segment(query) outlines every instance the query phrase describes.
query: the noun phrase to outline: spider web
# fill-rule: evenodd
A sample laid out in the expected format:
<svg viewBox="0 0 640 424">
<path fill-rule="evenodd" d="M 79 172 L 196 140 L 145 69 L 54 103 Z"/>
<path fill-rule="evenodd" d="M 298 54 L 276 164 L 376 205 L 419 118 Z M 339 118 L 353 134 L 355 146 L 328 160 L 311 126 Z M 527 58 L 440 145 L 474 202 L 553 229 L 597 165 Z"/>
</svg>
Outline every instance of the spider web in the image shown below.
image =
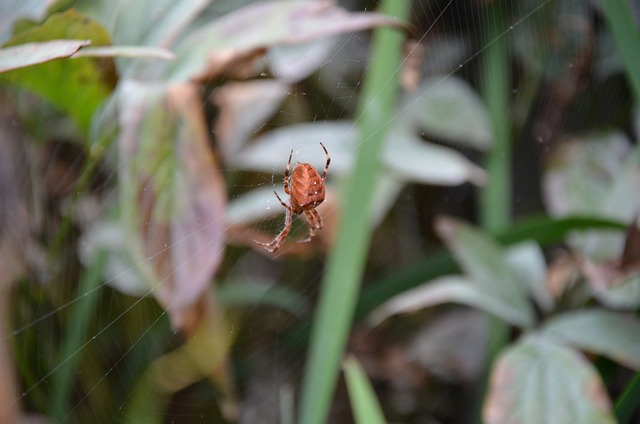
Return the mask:
<svg viewBox="0 0 640 424">
<path fill-rule="evenodd" d="M 334 38 L 334 46 L 315 72 L 305 79 L 292 83 L 276 112 L 254 130 L 252 138 L 264 137 L 275 131 L 306 122 L 317 125 L 294 145 L 293 161 L 309 162 L 321 171 L 325 157 L 318 143 L 325 142 L 332 158 L 328 179 L 327 202 L 319 211 L 325 221 L 325 228 L 314 242 L 299 247 L 295 242 L 307 233 L 307 220 L 295 218 L 291 234 L 275 256 L 229 242 L 216 281 L 222 288 L 238 282 L 256 281 L 263 285 L 264 303 L 239 304 L 232 289 L 228 294 L 234 377 L 241 406 L 238 422 L 284 422 L 280 413 L 292 405 L 304 356 L 299 334 L 304 332 L 321 281 L 323 259 L 337 221 L 340 187 L 351 164 L 341 155 L 354 152 L 368 139 L 364 137 L 342 150 L 331 151 L 331 140 L 321 139 L 322 129 L 343 120 L 350 129 L 356 128 L 361 117 L 357 115 L 358 96 L 369 66 L 369 32 L 356 32 Z M 80 281 L 74 252 L 68 252 L 57 270 L 67 284 L 38 285 L 24 281 L 15 289 L 12 330 L 6 331 L 2 341 L 11 346 L 17 361 L 21 396 L 14 400 L 26 410 L 52 414 L 49 403 L 61 389 L 70 390 L 69 408 L 60 415 L 62 422 L 125 422 L 134 384 L 154 358 L 180 347 L 185 340 L 171 328 L 167 313 L 153 300 L 155 286 L 134 297 L 118 292 L 114 277 L 105 281 L 85 274 L 86 284 Z M 510 17 L 496 38 L 484 41 L 488 18 L 481 6 L 451 1 L 415 1 L 412 7 L 412 33 L 418 37 L 408 56 L 419 56 L 418 65 L 410 65 L 407 58 L 396 71 L 399 75 L 411 68 L 421 76 L 433 78 L 433 85 L 421 95 L 401 105 L 380 127 L 400 120 L 431 91 L 453 80 L 471 78 L 481 63 L 482 56 L 493 43 L 505 40 L 533 44 L 529 34 L 546 31 L 550 20 L 562 6 L 562 1 L 503 3 L 504 15 Z M 474 190 L 469 182 L 445 188 L 442 184 L 428 185 L 406 177 L 393 192 L 391 205 L 380 204 L 381 211 L 370 250 L 365 282 L 416 260 L 436 244 L 428 220 L 435 214 L 459 211 L 467 215 L 474 200 Z M 219 171 L 227 178 L 230 208 L 258 189 L 282 194 L 282 176 L 287 155 L 267 155 L 256 169 L 226 163 Z M 172 422 L 213 422 L 220 417 L 216 389 L 208 382 L 199 382 L 173 396 L 166 411 Z M 442 388 L 420 408 L 418 395 L 382 377 L 389 386 L 384 400 L 398 415 L 405 411 L 406 422 L 423 422 L 424 417 L 438 416 L 440 409 L 460 386 L 456 383 Z M 227 231 L 239 226 L 240 236 L 262 233 L 274 237 L 282 228 L 283 212 L 274 195 L 264 207 L 267 212 L 247 226 L 226 218 Z M 65 331 L 81 323 L 68 321 L 79 316 L 90 317 L 85 332 L 69 345 L 60 343 Z M 117 183 L 114 168 L 105 167 L 106 171 L 94 179 L 93 186 L 99 189 Z M 44 172 L 50 171 L 64 154 L 62 147 L 56 147 Z M 73 232 L 66 243 L 79 246 L 87 240 L 78 232 Z M 472 164 L 480 154 L 467 145 L 460 148 Z M 456 146 L 450 141 L 425 132 L 425 139 L 435 139 L 444 147 Z M 142 266 L 140 261 L 115 274 L 120 277 Z M 67 173 L 80 157 L 73 148 Z M 27 170 L 22 169 L 17 179 L 28 180 Z M 52 235 L 57 224 L 44 222 Z M 534 173 L 531 163 L 519 172 Z M 344 400 L 337 399 L 336 409 L 345 408 Z M 182 239 L 166 249 L 179 249 Z M 62 190 L 63 178 L 52 187 Z M 59 387 L 65 379 L 73 388 Z M 90 308 L 84 316 L 77 313 L 84 308 Z M 480 81 L 470 81 L 477 90 Z M 549 50 L 535 53 L 550 56 Z"/>
</svg>

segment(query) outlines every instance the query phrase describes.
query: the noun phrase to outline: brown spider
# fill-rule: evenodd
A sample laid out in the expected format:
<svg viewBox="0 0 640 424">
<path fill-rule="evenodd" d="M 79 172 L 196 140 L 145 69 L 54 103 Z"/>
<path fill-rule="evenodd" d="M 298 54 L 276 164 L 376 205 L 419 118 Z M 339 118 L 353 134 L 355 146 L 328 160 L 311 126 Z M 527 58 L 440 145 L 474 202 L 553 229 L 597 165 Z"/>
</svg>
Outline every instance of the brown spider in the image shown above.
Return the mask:
<svg viewBox="0 0 640 424">
<path fill-rule="evenodd" d="M 289 180 L 289 172 L 293 151 L 291 150 L 284 177 L 284 187 L 285 193 L 290 195 L 289 201 L 288 205 L 284 203 L 274 190 L 274 193 L 280 202 L 282 206 L 286 208 L 285 226 L 281 232 L 269 243 L 261 243 L 256 241 L 256 243 L 264 246 L 267 251 L 272 252 L 276 251 L 289 234 L 291 227 L 293 215 L 298 215 L 304 212 L 310 224 L 309 232 L 305 238 L 299 242 L 309 242 L 323 226 L 321 217 L 315 209 L 319 205 L 325 200 L 325 182 L 328 169 L 331 159 L 323 143 L 320 143 L 326 155 L 327 159 L 323 174 L 320 176 L 316 170 L 308 163 L 295 163 L 291 177 Z"/>
</svg>

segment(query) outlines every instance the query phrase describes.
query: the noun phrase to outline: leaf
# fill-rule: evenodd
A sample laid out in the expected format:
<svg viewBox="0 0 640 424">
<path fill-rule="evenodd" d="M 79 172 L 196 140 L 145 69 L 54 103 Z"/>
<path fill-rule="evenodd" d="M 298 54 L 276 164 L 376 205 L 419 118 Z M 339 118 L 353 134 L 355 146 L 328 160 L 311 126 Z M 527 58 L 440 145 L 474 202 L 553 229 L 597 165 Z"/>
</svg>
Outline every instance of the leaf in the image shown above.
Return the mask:
<svg viewBox="0 0 640 424">
<path fill-rule="evenodd" d="M 166 25 L 169 19 L 174 19 L 177 27 L 181 19 L 174 14 L 174 10 L 184 6 L 182 12 L 188 15 L 191 11 L 192 3 L 197 0 L 183 1 L 179 3 L 169 0 L 139 0 L 135 1 L 123 0 L 76 0 L 76 7 L 83 12 L 108 25 L 108 29 L 114 38 L 114 44 L 131 45 L 149 45 L 169 47 L 162 43 L 162 38 L 153 38 L 154 43 L 147 43 L 146 39 L 157 30 L 165 30 L 164 37 L 170 37 L 174 34 L 169 29 L 170 25 Z"/>
<path fill-rule="evenodd" d="M 452 149 L 425 142 L 403 129 L 390 132 L 385 147 L 384 162 L 394 173 L 406 180 L 426 184 L 451 185 L 458 185 L 468 181 L 478 185 L 484 184 L 487 175 L 481 168 L 475 165 L 461 154 Z"/>
<path fill-rule="evenodd" d="M 379 279 L 364 287 L 361 294 L 358 309 L 356 315 L 357 319 L 367 314 L 374 308 L 393 296 L 420 285 L 427 281 L 440 276 L 456 272 L 457 268 L 451 257 L 443 248 L 426 257 L 420 258 L 412 266 L 408 266 L 401 270 L 395 270 L 387 275 L 383 275 Z M 621 230 L 625 227 L 618 222 L 602 219 L 576 216 L 567 218 L 555 219 L 544 216 L 539 216 L 523 220 L 506 229 L 496 238 L 502 243 L 508 245 L 527 240 L 532 240 L 544 246 L 559 243 L 570 231 L 583 231 L 587 229 L 614 229 Z"/>
<path fill-rule="evenodd" d="M 640 274 L 637 270 L 625 272 L 619 268 L 619 262 L 616 264 L 610 261 L 602 263 L 596 263 L 585 257 L 581 262 L 581 269 L 589 284 L 592 293 L 595 298 L 604 305 L 610 308 L 615 309 L 633 310 L 640 306 Z"/>
<path fill-rule="evenodd" d="M 277 199 L 274 194 L 274 188 L 270 186 L 265 186 L 235 197 L 229 202 L 227 211 L 225 215 L 225 221 L 228 226 L 251 224 L 284 213 L 284 210 Z M 282 199 L 287 199 L 281 184 L 275 190 Z"/>
<path fill-rule="evenodd" d="M 178 38 L 189 26 L 195 19 L 199 15 L 212 3 L 212 0 L 185 0 L 178 2 L 168 2 L 167 8 L 162 15 L 162 19 L 158 22 L 154 19 L 147 18 L 147 22 L 149 26 L 148 30 L 142 33 L 145 35 L 145 44 L 170 48 Z M 156 7 L 156 2 L 150 2 Z"/>
<path fill-rule="evenodd" d="M 13 29 L 15 30 L 16 23 L 23 19 L 28 19 L 34 21 L 41 21 L 46 15 L 51 5 L 51 1 L 33 0 L 22 0 L 18 1 L 0 1 L 0 44 L 5 43 L 11 37 Z"/>
<path fill-rule="evenodd" d="M 593 424 L 616 423 L 611 411 L 610 401 L 598 374 L 591 364 L 577 352 L 540 335 L 530 335 L 515 345 L 507 349 L 499 356 L 491 373 L 489 391 L 484 405 L 483 418 L 487 424 L 505 424 L 509 423 L 530 424 L 561 424 L 574 423 Z"/>
<path fill-rule="evenodd" d="M 633 220 L 627 229 L 623 252 L 618 258 L 601 262 L 594 261 L 589 258 L 582 258 L 580 262 L 581 269 L 588 282 L 594 297 L 603 304 L 613 309 L 636 309 L 640 304 L 640 230 L 638 230 L 636 220 Z"/>
<path fill-rule="evenodd" d="M 418 89 L 408 94 L 401 104 L 399 114 L 395 124 L 396 128 L 413 128 L 424 131 L 433 136 L 455 142 L 482 150 L 488 150 L 493 143 L 493 136 L 488 111 L 478 94 L 462 79 L 454 76 L 440 77 L 426 79 Z"/>
<path fill-rule="evenodd" d="M 270 69 L 274 76 L 276 78 L 291 82 L 301 81 L 326 63 L 328 59 L 334 55 L 339 48 L 341 38 L 337 36 L 324 38 L 305 43 L 289 44 L 281 44 L 272 46 L 267 53 L 267 58 L 270 65 Z"/>
<path fill-rule="evenodd" d="M 515 325 L 526 326 L 531 325 L 531 317 L 526 315 L 511 302 L 499 296 L 494 296 L 470 278 L 463 276 L 444 276 L 436 279 L 394 297 L 373 311 L 367 320 L 371 325 L 376 325 L 394 314 L 414 312 L 429 307 L 451 302 L 462 304 L 473 307 L 494 315 L 505 321 Z"/>
<path fill-rule="evenodd" d="M 171 13 L 174 7 L 189 15 L 191 4 L 200 0 L 192 0 L 176 2 L 169 0 L 74 0 L 73 4 L 75 9 L 102 23 L 113 38 L 112 43 L 117 46 L 135 46 L 151 48 L 169 48 L 164 44 L 162 44 L 163 38 L 154 38 L 151 43 L 149 39 L 156 30 L 164 30 L 163 37 L 171 38 L 175 33 L 167 28 L 171 26 L 169 19 L 175 18 L 176 27 L 181 25 L 180 17 Z M 164 61 L 130 59 L 125 56 L 116 59 L 119 76 L 123 78 L 146 80 L 158 80 L 163 71 L 168 65 Z"/>
<path fill-rule="evenodd" d="M 318 142 L 323 142 L 331 156 L 330 174 L 342 174 L 350 169 L 353 158 L 353 147 L 356 141 L 357 133 L 356 129 L 350 121 L 331 121 L 321 123 L 308 123 L 292 125 L 271 131 L 254 140 L 252 144 L 237 154 L 233 162 L 235 166 L 262 172 L 283 174 L 291 149 L 294 150 L 292 162 L 305 162 L 311 164 L 319 169 L 323 169 L 326 158 Z"/>
<path fill-rule="evenodd" d="M 56 59 L 69 57 L 83 47 L 91 43 L 87 40 L 54 40 L 40 43 L 28 43 L 12 47 L 8 47 L 0 49 L 0 72 L 4 72 L 50 61 Z"/>
<path fill-rule="evenodd" d="M 96 262 L 99 255 L 106 253 L 105 262 L 101 270 L 106 284 L 129 296 L 141 297 L 149 294 L 149 290 L 131 257 L 126 250 L 126 238 L 120 222 L 110 221 L 105 220 L 94 223 L 83 233 L 78 253 L 83 264 L 87 267 Z"/>
<path fill-rule="evenodd" d="M 533 312 L 526 296 L 525 288 L 538 292 L 544 290 L 544 262 L 536 245 L 522 245 L 506 253 L 479 232 L 470 227 L 451 219 L 440 218 L 436 224 L 437 231 L 445 241 L 467 275 L 441 277 L 392 298 L 374 311 L 369 320 L 376 324 L 396 313 L 405 313 L 448 302 L 459 303 L 478 308 L 494 315 L 512 324 L 527 327 L 533 323 Z M 538 293 L 543 299 L 544 304 L 550 302 L 549 294 Z M 515 271 L 515 265 L 524 267 L 520 273 Z"/>
<path fill-rule="evenodd" d="M 343 367 L 346 383 L 356 424 L 374 424 L 378 423 L 383 424 L 387 422 L 377 398 L 375 392 L 362 367 L 354 356 L 350 355 L 343 360 Z"/>
<path fill-rule="evenodd" d="M 229 364 L 229 352 L 234 336 L 225 319 L 224 312 L 214 296 L 207 295 L 202 297 L 194 307 L 201 318 L 190 332 L 186 332 L 184 343 L 174 350 L 154 359 L 137 381 L 131 392 L 124 421 L 131 423 L 160 423 L 175 394 L 205 378 L 212 382 L 218 391 L 218 404 L 226 422 L 231 420 L 238 407 L 235 400 L 235 390 Z"/>
<path fill-rule="evenodd" d="M 618 281 L 611 285 L 595 287 L 592 284 L 593 296 L 597 299 L 604 305 L 610 308 L 615 309 L 634 310 L 640 307 L 640 273 L 636 272 L 628 275 L 620 281 Z"/>
<path fill-rule="evenodd" d="M 640 370 L 640 319 L 634 315 L 617 313 L 599 309 L 591 309 L 565 313 L 553 318 L 546 323 L 542 330 L 542 334 L 572 345 L 579 349 L 606 356 L 626 366 L 636 370 Z"/>
<path fill-rule="evenodd" d="M 506 253 L 506 261 L 525 285 L 542 310 L 548 312 L 553 308 L 554 300 L 546 285 L 547 281 L 547 269 L 543 253 L 538 244 L 531 241 L 524 241 L 509 248 Z"/>
<path fill-rule="evenodd" d="M 236 280 L 232 281 L 226 281 L 219 289 L 219 294 L 221 302 L 227 307 L 258 306 L 269 306 L 279 308 L 290 313 L 295 316 L 300 317 L 309 309 L 309 304 L 303 295 L 285 286 L 266 281 L 247 281 Z"/>
<path fill-rule="evenodd" d="M 54 40 L 38 43 L 28 43 L 0 49 L 0 72 L 5 72 L 11 70 L 47 62 L 52 60 L 64 58 L 95 57 L 122 57 L 153 58 L 167 60 L 172 60 L 175 56 L 169 51 L 158 48 L 135 46 L 111 46 L 80 49 L 90 44 L 90 40 Z"/>
<path fill-rule="evenodd" d="M 381 173 L 378 178 L 372 203 L 370 221 L 373 228 L 377 227 L 387 215 L 389 211 L 395 204 L 398 196 L 404 186 L 403 181 L 389 173 Z"/>
<path fill-rule="evenodd" d="M 86 133 L 94 112 L 110 94 L 116 82 L 115 68 L 112 59 L 81 58 L 74 60 L 57 60 L 7 72 L 0 75 L 0 79 L 19 85 L 32 91 L 70 115 Z M 5 47 L 63 39 L 76 40 L 89 39 L 92 46 L 101 46 L 110 44 L 110 38 L 105 28 L 99 23 L 86 16 L 72 10 L 62 14 L 54 14 L 42 24 L 20 33 L 10 40 Z"/>
<path fill-rule="evenodd" d="M 570 214 L 586 214 L 596 217 L 614 219 L 627 223 L 632 221 L 640 206 L 640 148 L 632 146 L 626 136 L 621 133 L 607 133 L 596 136 L 583 137 L 563 141 L 551 156 L 542 182 L 545 204 L 552 215 L 558 217 Z M 569 241 L 572 246 L 594 260 L 603 261 L 618 257 L 623 248 L 624 236 L 621 232 L 587 232 L 589 233 L 572 235 Z"/>
<path fill-rule="evenodd" d="M 366 29 L 381 25 L 399 25 L 397 21 L 375 13 L 351 13 L 328 2 L 310 2 L 303 0 L 279 0 L 281 1 L 258 2 L 239 9 L 215 20 L 205 27 L 186 38 L 178 49 L 178 59 L 169 72 L 170 77 L 177 80 L 206 78 L 209 74 L 209 68 L 212 58 L 217 58 L 220 53 L 242 57 L 248 52 L 264 49 L 277 44 L 303 43 L 329 36 Z"/>
<path fill-rule="evenodd" d="M 443 240 L 469 278 L 473 280 L 483 294 L 493 298 L 503 305 L 510 305 L 518 315 L 517 319 L 508 321 L 526 326 L 533 324 L 533 311 L 527 297 L 525 284 L 508 263 L 502 249 L 486 236 L 476 229 L 450 218 L 439 218 L 435 225 L 437 233 Z"/>
<path fill-rule="evenodd" d="M 490 323 L 489 316 L 484 312 L 468 308 L 452 308 L 451 310 L 433 315 L 420 324 L 420 329 L 412 335 L 406 353 L 406 358 L 411 358 L 411 362 L 421 366 L 431 376 L 436 377 L 439 381 L 456 384 L 475 381 L 485 372 L 489 337 Z"/>
<path fill-rule="evenodd" d="M 168 61 L 175 59 L 175 55 L 171 51 L 164 49 L 155 47 L 135 46 L 107 46 L 103 47 L 93 47 L 85 48 L 72 55 L 73 58 L 86 57 L 120 57 L 143 58 L 167 60 Z"/>
<path fill-rule="evenodd" d="M 213 102 L 219 110 L 218 117 L 215 124 L 215 132 L 220 149 L 225 160 L 229 161 L 233 159 L 237 153 L 257 130 L 275 113 L 287 94 L 289 85 L 277 80 L 256 80 L 242 83 L 228 83 L 217 89 L 213 95 Z"/>
<path fill-rule="evenodd" d="M 128 81 L 123 84 L 119 93 L 121 135 L 120 140 L 120 199 L 128 245 L 149 287 L 171 317 L 174 326 L 179 328 L 189 307 L 197 301 L 208 286 L 214 273 L 222 260 L 225 242 L 225 225 L 224 216 L 226 195 L 221 175 L 216 170 L 215 160 L 208 146 L 209 137 L 202 110 L 197 87 L 190 85 L 173 85 L 145 84 Z"/>
</svg>

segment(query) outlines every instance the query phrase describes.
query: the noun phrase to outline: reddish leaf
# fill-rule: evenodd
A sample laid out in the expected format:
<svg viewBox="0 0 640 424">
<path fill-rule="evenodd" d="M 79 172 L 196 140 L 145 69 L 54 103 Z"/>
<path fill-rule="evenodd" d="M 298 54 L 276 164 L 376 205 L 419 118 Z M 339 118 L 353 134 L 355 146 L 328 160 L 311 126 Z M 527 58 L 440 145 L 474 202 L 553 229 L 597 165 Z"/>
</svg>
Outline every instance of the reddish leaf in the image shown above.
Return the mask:
<svg viewBox="0 0 640 424">
<path fill-rule="evenodd" d="M 208 134 L 197 89 L 192 85 L 145 85 L 127 81 L 119 94 L 121 131 L 120 144 L 121 167 L 120 184 L 123 218 L 129 245 L 144 278 L 158 300 L 167 310 L 175 327 L 182 328 L 190 308 L 200 297 L 208 285 L 222 258 L 224 246 L 224 216 L 226 195 L 221 175 L 216 171 L 214 158 L 208 146 Z"/>
</svg>

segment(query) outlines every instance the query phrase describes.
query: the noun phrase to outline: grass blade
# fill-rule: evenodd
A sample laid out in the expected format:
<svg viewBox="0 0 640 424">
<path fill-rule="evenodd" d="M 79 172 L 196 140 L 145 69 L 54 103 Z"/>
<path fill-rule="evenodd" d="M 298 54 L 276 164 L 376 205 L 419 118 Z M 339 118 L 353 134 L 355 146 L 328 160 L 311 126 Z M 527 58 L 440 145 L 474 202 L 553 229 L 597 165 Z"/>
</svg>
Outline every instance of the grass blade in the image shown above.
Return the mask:
<svg viewBox="0 0 640 424">
<path fill-rule="evenodd" d="M 78 288 L 78 301 L 72 311 L 68 321 L 70 325 L 66 330 L 66 336 L 61 345 L 59 362 L 62 364 L 56 374 L 54 380 L 55 389 L 52 404 L 52 412 L 56 422 L 61 422 L 66 419 L 70 405 L 73 384 L 77 374 L 76 366 L 80 358 L 78 354 L 82 349 L 88 336 L 87 332 L 92 319 L 92 315 L 100 298 L 99 292 L 93 292 L 100 285 L 102 272 L 107 256 L 106 252 L 100 251 L 90 265 L 84 272 Z"/>
<path fill-rule="evenodd" d="M 510 173 L 511 153 L 511 139 L 509 125 L 508 89 L 510 77 L 507 48 L 503 34 L 502 2 L 498 2 L 487 9 L 488 17 L 488 25 L 486 39 L 488 46 L 484 59 L 483 80 L 483 92 L 489 110 L 494 138 L 494 144 L 487 157 L 486 168 L 489 179 L 482 193 L 481 206 L 481 220 L 484 228 L 490 232 L 495 232 L 503 229 L 508 226 L 511 219 Z"/>
<path fill-rule="evenodd" d="M 618 398 L 615 405 L 615 414 L 620 424 L 625 424 L 629 422 L 637 408 L 640 400 L 640 373 L 636 373 L 635 375 Z"/>
<path fill-rule="evenodd" d="M 508 227 L 511 220 L 511 137 L 509 123 L 508 87 L 510 83 L 509 57 L 503 32 L 504 28 L 504 19 L 502 11 L 503 2 L 496 2 L 487 8 L 488 22 L 485 38 L 488 48 L 484 57 L 483 88 L 491 119 L 494 138 L 494 144 L 487 157 L 486 166 L 488 182 L 481 194 L 480 211 L 482 225 L 487 232 L 494 233 Z M 487 362 L 485 380 L 496 357 L 508 340 L 509 325 L 497 318 L 490 316 Z M 482 385 L 487 385 L 487 379 Z M 484 397 L 482 392 L 479 397 Z"/>
<path fill-rule="evenodd" d="M 309 357 L 302 387 L 300 417 L 299 422 L 307 424 L 320 424 L 326 422 L 332 396 L 338 376 L 340 359 L 343 353 L 353 317 L 371 235 L 369 223 L 379 159 L 387 123 L 394 109 L 397 89 L 397 80 L 403 34 L 396 29 L 380 28 L 374 31 L 372 60 L 363 90 L 359 113 L 360 118 L 359 127 L 361 140 L 358 151 L 354 172 L 347 186 L 342 219 L 336 244 L 329 258 L 313 326 Z M 404 21 L 408 14 L 409 4 L 407 0 L 385 0 L 382 7 L 383 13 Z"/>
<path fill-rule="evenodd" d="M 611 29 L 627 72 L 626 73 L 633 91 L 636 103 L 640 104 L 640 68 L 640 37 L 640 33 L 634 20 L 635 15 L 631 9 L 631 2 L 627 1 L 602 1 L 600 4 L 603 10 L 610 29 Z"/>
<path fill-rule="evenodd" d="M 356 358 L 352 356 L 348 356 L 344 362 L 344 372 L 351 405 L 354 415 L 356 424 L 383 424 L 386 422 L 380 405 L 377 399 L 375 392 L 364 371 Z"/>
</svg>

